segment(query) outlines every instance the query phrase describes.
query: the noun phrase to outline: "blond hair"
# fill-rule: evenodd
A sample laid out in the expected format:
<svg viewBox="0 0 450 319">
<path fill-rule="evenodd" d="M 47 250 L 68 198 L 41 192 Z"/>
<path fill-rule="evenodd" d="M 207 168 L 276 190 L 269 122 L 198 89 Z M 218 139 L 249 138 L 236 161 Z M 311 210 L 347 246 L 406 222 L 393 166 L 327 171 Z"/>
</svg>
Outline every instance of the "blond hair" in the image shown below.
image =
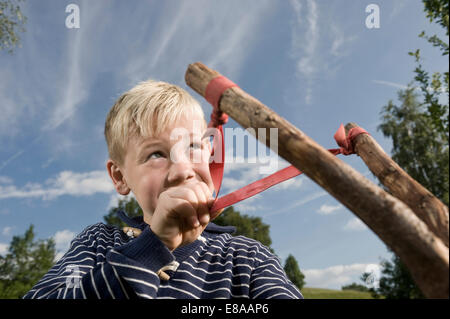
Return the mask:
<svg viewBox="0 0 450 319">
<path fill-rule="evenodd" d="M 109 157 L 119 165 L 123 165 L 126 151 L 126 147 L 130 138 L 135 136 L 144 138 L 157 136 L 170 125 L 187 116 L 191 116 L 198 115 L 204 122 L 204 114 L 200 105 L 187 91 L 175 85 L 159 81 L 148 80 L 138 84 L 130 90 L 121 95 L 109 112 L 106 119 L 104 132 L 108 148 Z M 206 122 L 204 124 L 206 128 Z"/>
</svg>

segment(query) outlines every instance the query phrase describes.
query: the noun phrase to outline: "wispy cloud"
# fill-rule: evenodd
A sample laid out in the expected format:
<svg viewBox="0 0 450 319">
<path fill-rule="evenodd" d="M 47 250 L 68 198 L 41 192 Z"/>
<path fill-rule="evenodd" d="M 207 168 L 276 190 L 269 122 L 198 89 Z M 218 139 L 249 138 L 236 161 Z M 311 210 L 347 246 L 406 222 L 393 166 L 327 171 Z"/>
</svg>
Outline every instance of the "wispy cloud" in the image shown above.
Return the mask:
<svg viewBox="0 0 450 319">
<path fill-rule="evenodd" d="M 0 165 L 1 170 L 22 155 L 46 133 L 53 132 L 47 136 L 53 141 L 46 144 L 55 153 L 62 151 L 61 146 L 69 144 L 71 130 L 82 125 L 83 121 L 69 121 L 76 113 L 78 109 L 88 98 L 90 84 L 95 78 L 90 67 L 91 60 L 90 53 L 97 43 L 86 38 L 97 25 L 98 16 L 102 9 L 101 4 L 83 1 L 79 4 L 82 9 L 81 28 L 68 31 L 62 23 L 56 29 L 54 19 L 48 19 L 42 22 L 30 9 L 31 19 L 35 20 L 35 28 L 28 30 L 25 34 L 24 44 L 28 50 L 17 52 L 27 61 L 32 61 L 33 68 L 12 64 L 3 71 L 7 77 L 0 76 L 0 99 L 6 103 L 0 103 L 0 110 L 2 114 L 0 118 L 0 138 L 5 137 L 13 138 L 23 132 L 23 123 L 30 123 L 27 127 L 27 133 L 37 136 L 17 149 L 6 159 Z M 51 43 L 53 47 L 48 50 L 60 52 L 56 59 L 52 54 L 42 54 L 42 43 L 35 40 L 62 36 L 65 41 Z M 53 7 L 48 13 L 51 17 L 56 14 Z M 53 134 L 57 129 L 60 134 Z M 64 151 L 71 149 L 67 147 Z"/>
<path fill-rule="evenodd" d="M 291 23 L 291 43 L 290 56 L 295 64 L 295 77 L 301 82 L 304 89 L 302 93 L 306 104 L 312 104 L 315 84 L 321 77 L 328 76 L 335 74 L 340 64 L 341 59 L 351 54 L 352 44 L 358 37 L 350 33 L 334 19 L 328 22 L 327 17 L 333 9 L 332 5 L 326 9 L 319 8 L 319 5 L 324 3 L 313 0 L 308 0 L 304 1 L 296 0 L 291 0 L 290 3 L 293 10 L 294 17 Z M 327 21 L 327 23 L 319 23 L 323 20 Z"/>
<path fill-rule="evenodd" d="M 343 208 L 343 207 L 341 204 L 337 205 L 332 205 L 324 204 L 320 206 L 321 207 L 317 210 L 317 214 L 318 213 L 322 215 L 329 215 Z"/>
<path fill-rule="evenodd" d="M 395 0 L 397 1 L 392 1 L 391 3 L 393 6 L 391 10 L 389 10 L 389 18 L 387 19 L 391 20 L 401 14 L 405 7 L 406 6 L 408 5 L 408 1 L 406 0 Z"/>
<path fill-rule="evenodd" d="M 63 195 L 78 196 L 88 196 L 97 193 L 111 193 L 114 189 L 111 181 L 105 171 L 95 171 L 84 173 L 77 173 L 69 171 L 64 171 L 59 173 L 56 177 L 48 179 L 44 184 L 34 183 L 28 183 L 20 188 L 10 183 L 0 185 L 0 199 L 15 198 L 40 198 L 44 200 L 51 200 Z"/>
<path fill-rule="evenodd" d="M 258 212 L 265 211 L 268 207 L 261 204 L 261 199 L 263 198 L 261 194 L 258 194 L 245 200 L 234 205 L 233 205 L 235 209 L 243 214 L 245 214 L 251 212 Z"/>
<path fill-rule="evenodd" d="M 348 231 L 363 231 L 368 229 L 368 228 L 359 218 L 355 217 L 351 218 L 353 219 L 348 220 L 348 222 L 343 226 L 343 230 Z"/>
<path fill-rule="evenodd" d="M 403 89 L 407 89 L 407 85 L 391 82 L 387 81 L 377 80 L 373 80 L 374 83 L 379 84 L 396 88 Z"/>
<path fill-rule="evenodd" d="M 346 56 L 350 54 L 350 44 L 358 38 L 354 35 L 346 36 L 342 29 L 336 24 L 331 24 L 330 29 L 333 40 L 332 41 L 330 52 L 332 56 L 338 57 L 342 57 Z"/>
<path fill-rule="evenodd" d="M 295 209 L 308 203 L 322 197 L 327 195 L 328 193 L 324 191 L 319 191 L 314 193 L 313 193 L 303 197 L 302 199 L 295 201 L 290 205 L 279 210 L 276 210 L 270 213 L 266 214 L 264 214 L 264 217 L 267 217 L 281 214 L 286 213 L 291 213 L 295 211 Z"/>
<path fill-rule="evenodd" d="M 2 73 L 4 76 L 0 76 L 0 100 L 1 98 L 0 109 L 1 113 L 0 120 L 0 138 L 10 138 L 14 136 L 19 132 L 19 128 L 18 124 L 23 111 L 19 103 L 16 102 L 13 96 L 11 89 L 11 83 L 7 80 L 13 77 L 12 72 L 2 65 Z"/>
<path fill-rule="evenodd" d="M 180 84 L 184 84 L 184 73 L 189 63 L 201 61 L 210 67 L 215 68 L 229 77 L 235 79 L 239 77 L 241 66 L 252 51 L 253 46 L 263 34 L 258 31 L 259 27 L 272 12 L 273 2 L 266 0 L 255 2 L 230 1 L 222 2 L 212 1 L 184 1 L 175 3 L 165 2 L 159 10 L 158 17 L 152 20 L 150 36 L 137 44 L 129 53 L 130 58 L 124 69 L 124 76 L 134 83 L 150 77 L 157 77 Z M 148 9 L 143 5 L 142 9 L 137 14 L 136 21 L 144 21 L 153 19 L 138 18 L 140 14 L 147 15 Z M 128 38 L 128 32 L 119 35 Z M 235 10 L 238 5 L 240 10 Z M 145 22 L 149 28 L 149 22 Z M 169 26 L 166 21 L 170 21 Z M 218 12 L 222 14 L 214 14 Z"/>
<path fill-rule="evenodd" d="M 307 11 L 304 15 L 302 12 L 304 8 L 299 0 L 291 0 L 290 2 L 294 10 L 295 16 L 295 20 L 292 25 L 291 52 L 292 57 L 296 60 L 296 76 L 302 79 L 306 79 L 307 85 L 306 90 L 305 101 L 306 105 L 311 103 L 313 91 L 312 92 L 313 79 L 319 68 L 318 56 L 317 51 L 319 43 L 319 32 L 317 3 L 313 0 L 307 0 Z M 304 40 L 308 38 L 308 42 Z"/>
</svg>

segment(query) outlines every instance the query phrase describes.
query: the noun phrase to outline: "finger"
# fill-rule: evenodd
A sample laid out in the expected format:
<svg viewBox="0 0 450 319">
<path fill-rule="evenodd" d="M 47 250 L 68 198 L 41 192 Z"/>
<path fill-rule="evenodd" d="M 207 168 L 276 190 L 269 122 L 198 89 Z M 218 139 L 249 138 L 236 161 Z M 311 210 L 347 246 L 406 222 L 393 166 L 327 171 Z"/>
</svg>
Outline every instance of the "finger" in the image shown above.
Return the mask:
<svg viewBox="0 0 450 319">
<path fill-rule="evenodd" d="M 197 212 L 198 218 L 200 222 L 202 225 L 206 225 L 209 221 L 210 220 L 209 211 L 207 203 L 207 195 L 206 190 L 204 186 L 201 185 L 204 183 L 198 183 L 193 186 L 193 188 L 196 193 L 198 201 Z"/>
<path fill-rule="evenodd" d="M 198 203 L 196 192 L 192 189 L 189 187 L 183 186 L 181 187 L 174 187 L 168 190 L 168 195 L 173 199 L 181 199 L 185 200 L 189 202 L 193 205 L 194 209 L 197 209 Z"/>
<path fill-rule="evenodd" d="M 201 188 L 202 192 L 203 193 L 205 197 L 206 205 L 210 208 L 214 202 L 214 198 L 210 189 L 206 183 L 204 182 L 200 182 L 199 184 Z"/>
<path fill-rule="evenodd" d="M 200 222 L 199 222 L 197 214 L 197 210 L 194 206 L 191 201 L 188 201 L 184 199 L 175 199 L 175 204 L 176 202 L 175 209 L 177 218 L 179 221 L 182 233 L 192 229 L 192 228 L 196 228 L 200 226 Z"/>
<path fill-rule="evenodd" d="M 189 229 L 201 226 L 197 216 L 198 202 L 197 196 L 195 191 L 188 187 L 184 186 L 182 187 L 175 187 L 167 191 L 171 201 L 174 205 L 170 212 L 170 217 L 178 219 L 182 225 L 183 229 Z"/>
<path fill-rule="evenodd" d="M 207 207 L 206 207 L 208 212 L 210 221 L 212 220 L 210 212 L 210 209 L 213 205 L 215 201 L 215 199 L 212 194 L 212 192 L 208 185 L 206 183 L 202 182 L 201 185 L 203 189 L 206 196 Z"/>
</svg>

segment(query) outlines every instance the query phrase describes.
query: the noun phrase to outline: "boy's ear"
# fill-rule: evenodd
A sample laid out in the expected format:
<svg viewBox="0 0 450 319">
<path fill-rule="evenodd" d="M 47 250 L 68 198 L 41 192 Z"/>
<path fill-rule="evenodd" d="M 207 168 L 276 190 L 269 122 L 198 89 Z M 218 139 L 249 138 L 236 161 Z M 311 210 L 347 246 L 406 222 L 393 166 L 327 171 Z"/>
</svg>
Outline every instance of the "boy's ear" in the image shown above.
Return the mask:
<svg viewBox="0 0 450 319">
<path fill-rule="evenodd" d="M 108 173 L 112 181 L 117 192 L 122 195 L 127 195 L 129 194 L 131 189 L 129 188 L 123 175 L 122 171 L 119 166 L 110 159 L 107 160 L 106 166 Z"/>
</svg>

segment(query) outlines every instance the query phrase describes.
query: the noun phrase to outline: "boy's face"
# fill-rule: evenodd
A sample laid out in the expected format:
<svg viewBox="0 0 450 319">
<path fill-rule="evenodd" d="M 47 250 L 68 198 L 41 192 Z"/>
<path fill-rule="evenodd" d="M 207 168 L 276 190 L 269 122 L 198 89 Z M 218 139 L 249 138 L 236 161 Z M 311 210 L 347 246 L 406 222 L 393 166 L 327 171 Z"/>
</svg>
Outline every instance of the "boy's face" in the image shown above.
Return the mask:
<svg viewBox="0 0 450 319">
<path fill-rule="evenodd" d="M 130 139 L 124 161 L 123 167 L 118 167 L 110 159 L 107 165 L 108 171 L 114 183 L 118 193 L 125 195 L 132 191 L 144 213 L 144 218 L 147 222 L 157 207 L 159 195 L 170 187 L 182 185 L 184 183 L 195 183 L 204 182 L 213 193 L 214 188 L 209 169 L 210 149 L 208 139 L 201 139 L 206 129 L 201 124 L 203 120 L 198 117 L 189 117 L 181 120 L 168 127 L 158 136 L 150 138 L 134 137 Z"/>
</svg>

